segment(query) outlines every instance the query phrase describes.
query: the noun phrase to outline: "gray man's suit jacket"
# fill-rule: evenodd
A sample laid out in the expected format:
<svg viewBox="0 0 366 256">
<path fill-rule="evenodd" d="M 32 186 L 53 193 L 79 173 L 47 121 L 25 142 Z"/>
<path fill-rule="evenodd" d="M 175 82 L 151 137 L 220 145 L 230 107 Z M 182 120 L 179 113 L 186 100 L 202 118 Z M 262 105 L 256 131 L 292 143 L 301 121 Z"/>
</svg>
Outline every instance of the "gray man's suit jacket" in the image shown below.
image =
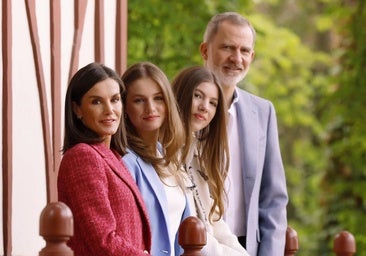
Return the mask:
<svg viewBox="0 0 366 256">
<path fill-rule="evenodd" d="M 247 238 L 246 245 L 248 253 L 252 256 L 284 256 L 285 234 L 287 226 L 287 213 L 286 208 L 288 199 L 285 176 L 280 151 L 276 115 L 273 104 L 269 101 L 251 94 L 241 89 L 237 88 L 236 92 L 239 97 L 237 112 L 238 118 L 241 153 L 244 188 L 245 192 L 245 215 L 247 219 Z"/>
</svg>

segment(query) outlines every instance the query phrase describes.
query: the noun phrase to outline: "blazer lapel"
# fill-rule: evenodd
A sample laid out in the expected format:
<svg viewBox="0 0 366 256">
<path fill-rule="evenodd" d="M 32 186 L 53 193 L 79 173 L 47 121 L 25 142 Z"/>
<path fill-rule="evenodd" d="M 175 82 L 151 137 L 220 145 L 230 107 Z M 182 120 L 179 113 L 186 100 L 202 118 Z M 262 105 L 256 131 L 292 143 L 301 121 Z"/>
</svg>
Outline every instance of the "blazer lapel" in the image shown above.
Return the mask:
<svg viewBox="0 0 366 256">
<path fill-rule="evenodd" d="M 126 173 L 122 171 L 122 161 L 118 159 L 118 156 L 116 155 L 110 150 L 99 144 L 94 144 L 96 145 L 92 145 L 92 146 L 103 158 L 110 167 L 115 174 L 123 180 L 127 180 L 129 184 L 133 180 L 130 174 L 126 176 L 127 171 Z"/>
<path fill-rule="evenodd" d="M 124 172 L 122 158 L 122 156 L 119 160 L 117 155 L 116 155 L 110 150 L 104 147 L 103 145 L 99 144 L 95 144 L 91 146 L 103 157 L 103 158 L 110 167 L 113 172 L 130 188 L 138 202 L 138 203 L 142 208 L 147 219 L 148 217 L 147 213 L 142 206 L 144 206 L 145 205 L 139 191 L 137 186 L 131 175 L 127 170 L 127 168 Z"/>
<path fill-rule="evenodd" d="M 165 207 L 163 207 L 167 205 L 167 200 L 163 184 L 156 172 L 156 171 L 151 164 L 148 164 L 139 157 L 138 156 L 137 161 L 137 162 L 139 166 L 142 171 L 142 174 L 147 181 L 156 197 L 159 203 L 166 221 L 168 224 L 168 216 Z"/>
<path fill-rule="evenodd" d="M 253 159 L 250 155 L 257 155 L 258 151 L 258 129 L 260 128 L 258 125 L 258 112 L 251 100 L 249 96 L 245 93 L 240 93 L 239 103 L 239 107 L 237 109 L 239 128 L 239 132 L 241 137 L 244 143 L 241 143 L 241 155 L 243 159 L 244 180 L 245 198 L 247 203 L 251 197 L 257 173 L 256 171 L 258 163 L 257 159 Z M 251 111 L 242 111 L 245 109 Z"/>
</svg>

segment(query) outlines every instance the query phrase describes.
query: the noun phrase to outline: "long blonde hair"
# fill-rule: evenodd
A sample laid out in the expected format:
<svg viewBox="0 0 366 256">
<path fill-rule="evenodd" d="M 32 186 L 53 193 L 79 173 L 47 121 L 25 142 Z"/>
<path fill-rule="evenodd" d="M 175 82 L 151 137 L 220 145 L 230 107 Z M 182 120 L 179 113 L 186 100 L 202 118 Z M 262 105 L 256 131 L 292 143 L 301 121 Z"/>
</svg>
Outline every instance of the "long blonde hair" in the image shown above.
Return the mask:
<svg viewBox="0 0 366 256">
<path fill-rule="evenodd" d="M 126 126 L 128 147 L 135 151 L 143 160 L 152 164 L 160 177 L 163 177 L 163 171 L 167 166 L 171 164 L 175 165 L 174 172 L 178 173 L 181 162 L 179 158 L 181 146 L 185 140 L 185 135 L 175 99 L 169 80 L 161 69 L 152 63 L 148 62 L 140 62 L 133 65 L 126 70 L 122 76 L 122 80 L 126 87 L 126 93 L 122 98 L 125 107 L 126 105 L 126 99 L 130 86 L 137 80 L 144 78 L 149 78 L 156 82 L 160 87 L 162 91 L 166 108 L 166 116 L 163 124 L 159 131 L 159 135 L 158 142 L 160 142 L 162 147 L 162 157 L 156 155 L 156 145 L 149 145 L 142 140 L 138 135 L 133 125 L 130 120 L 126 117 Z"/>
</svg>

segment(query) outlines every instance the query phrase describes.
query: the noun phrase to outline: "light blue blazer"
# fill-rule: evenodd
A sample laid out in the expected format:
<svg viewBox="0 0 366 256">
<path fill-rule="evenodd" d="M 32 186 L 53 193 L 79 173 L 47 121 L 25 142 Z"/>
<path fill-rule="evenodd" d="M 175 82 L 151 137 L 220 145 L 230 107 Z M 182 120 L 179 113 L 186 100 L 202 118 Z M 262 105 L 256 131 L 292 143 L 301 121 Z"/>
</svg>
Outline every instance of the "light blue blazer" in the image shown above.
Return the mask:
<svg viewBox="0 0 366 256">
<path fill-rule="evenodd" d="M 135 152 L 128 148 L 126 156 L 123 156 L 123 160 L 135 180 L 145 202 L 146 207 L 148 211 L 152 233 L 152 245 L 151 254 L 154 256 L 164 256 L 171 255 L 171 250 L 169 241 L 168 224 L 167 199 L 163 185 L 153 166 L 140 158 Z M 183 249 L 178 245 L 178 232 L 177 232 L 174 251 L 175 251 L 175 255 L 180 255 L 183 253 Z M 180 222 L 182 222 L 186 217 L 191 216 L 186 197 L 186 207 Z"/>
<path fill-rule="evenodd" d="M 276 115 L 273 104 L 269 101 L 256 96 L 238 88 L 237 87 L 236 94 L 239 98 L 237 109 L 240 141 L 241 153 L 243 178 L 245 196 L 245 215 L 247 219 L 247 234 L 246 248 L 249 254 L 253 256 L 284 256 L 285 236 L 287 225 L 287 214 L 286 207 L 288 202 L 288 198 L 285 175 L 280 151 Z"/>
</svg>

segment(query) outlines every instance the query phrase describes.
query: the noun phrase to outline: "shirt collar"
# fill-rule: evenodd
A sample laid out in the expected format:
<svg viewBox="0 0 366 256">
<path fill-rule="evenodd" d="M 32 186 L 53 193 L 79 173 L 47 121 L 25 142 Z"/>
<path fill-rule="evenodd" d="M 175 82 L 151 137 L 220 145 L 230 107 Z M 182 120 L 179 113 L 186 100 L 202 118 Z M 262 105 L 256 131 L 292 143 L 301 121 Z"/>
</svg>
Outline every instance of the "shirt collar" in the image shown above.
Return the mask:
<svg viewBox="0 0 366 256">
<path fill-rule="evenodd" d="M 237 89 L 236 87 L 234 91 L 232 103 L 230 105 L 229 110 L 233 107 L 234 107 L 237 102 L 239 101 L 239 95 L 237 91 Z"/>
</svg>

